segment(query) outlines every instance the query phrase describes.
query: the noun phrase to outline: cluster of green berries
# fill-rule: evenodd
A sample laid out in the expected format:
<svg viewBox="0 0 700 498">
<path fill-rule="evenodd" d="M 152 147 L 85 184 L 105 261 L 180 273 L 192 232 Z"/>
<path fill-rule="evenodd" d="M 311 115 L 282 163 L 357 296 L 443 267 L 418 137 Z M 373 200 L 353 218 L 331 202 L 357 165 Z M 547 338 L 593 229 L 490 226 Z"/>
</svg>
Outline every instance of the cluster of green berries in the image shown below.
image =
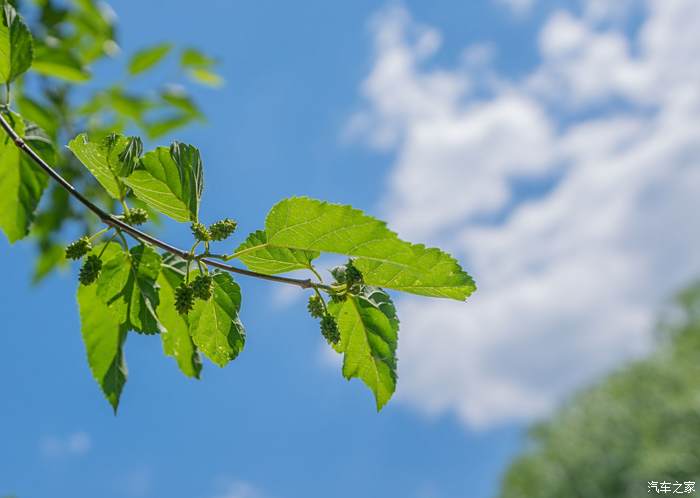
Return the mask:
<svg viewBox="0 0 700 498">
<path fill-rule="evenodd" d="M 102 262 L 99 256 L 90 253 L 84 261 L 79 273 L 79 279 L 80 283 L 87 286 L 95 282 L 99 276 L 102 268 Z M 68 245 L 65 251 L 66 259 L 77 260 L 82 258 L 92 250 L 92 245 L 89 237 L 84 236 Z"/>
<path fill-rule="evenodd" d="M 363 277 L 361 273 L 354 265 L 353 261 L 349 260 L 345 267 L 345 274 L 346 284 L 351 292 L 357 293 L 364 282 Z"/>
<path fill-rule="evenodd" d="M 191 283 L 183 282 L 175 289 L 175 307 L 179 314 L 186 315 L 194 308 L 195 299 L 200 299 L 206 301 L 210 299 L 213 293 L 213 279 L 211 275 L 207 274 L 202 274 L 195 277 Z"/>
<path fill-rule="evenodd" d="M 206 301 L 210 299 L 213 291 L 213 279 L 211 275 L 207 274 L 200 274 L 192 281 L 192 286 L 194 297 Z"/>
<path fill-rule="evenodd" d="M 175 308 L 180 315 L 187 315 L 192 309 L 194 305 L 194 291 L 191 284 L 183 282 L 175 289 Z"/>
<path fill-rule="evenodd" d="M 325 308 L 322 299 L 317 295 L 312 295 L 309 299 L 307 307 L 309 314 L 314 318 L 321 318 L 325 313 Z"/>
<path fill-rule="evenodd" d="M 90 240 L 86 235 L 68 245 L 65 251 L 65 255 L 67 259 L 76 260 L 80 259 L 92 249 L 92 245 Z"/>
<path fill-rule="evenodd" d="M 211 240 L 216 241 L 221 241 L 225 240 L 232 235 L 235 231 L 237 227 L 237 222 L 228 218 L 221 220 L 216 222 L 209 226 L 209 231 L 211 236 Z"/>
<path fill-rule="evenodd" d="M 145 224 L 148 220 L 148 214 L 146 210 L 141 208 L 133 208 L 128 213 L 123 216 L 124 221 L 129 224 L 135 226 L 141 225 Z"/>
<path fill-rule="evenodd" d="M 102 261 L 99 256 L 90 253 L 85 260 L 79 272 L 79 280 L 81 284 L 87 286 L 93 284 L 99 277 L 102 267 Z"/>
<path fill-rule="evenodd" d="M 337 344 L 340 339 L 340 334 L 337 323 L 334 317 L 329 314 L 325 314 L 321 319 L 321 332 L 325 339 L 331 344 Z"/>
<path fill-rule="evenodd" d="M 225 240 L 233 234 L 237 227 L 237 222 L 227 218 L 212 224 L 208 227 L 199 222 L 192 223 L 191 228 L 192 233 L 195 239 L 202 242 L 217 241 L 221 241 Z"/>
<path fill-rule="evenodd" d="M 211 234 L 208 228 L 203 224 L 199 222 L 193 222 L 190 227 L 193 236 L 197 241 L 207 242 L 211 240 Z"/>
<path fill-rule="evenodd" d="M 320 326 L 323 337 L 331 344 L 336 344 L 340 339 L 340 333 L 335 318 L 327 312 L 326 308 L 321 298 L 317 295 L 314 295 L 309 298 L 307 308 L 311 316 L 320 320 Z"/>
</svg>

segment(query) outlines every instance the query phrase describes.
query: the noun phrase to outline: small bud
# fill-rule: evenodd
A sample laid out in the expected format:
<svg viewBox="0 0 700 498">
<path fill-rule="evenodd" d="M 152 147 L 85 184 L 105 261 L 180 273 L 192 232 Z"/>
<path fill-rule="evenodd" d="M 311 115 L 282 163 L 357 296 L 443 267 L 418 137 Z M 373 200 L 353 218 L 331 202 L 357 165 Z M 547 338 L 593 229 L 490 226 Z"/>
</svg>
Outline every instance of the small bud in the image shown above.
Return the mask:
<svg viewBox="0 0 700 498">
<path fill-rule="evenodd" d="M 86 254 L 92 249 L 92 245 L 90 240 L 88 237 L 84 236 L 68 245 L 65 251 L 65 255 L 67 259 L 76 260 L 82 258 Z"/>
<path fill-rule="evenodd" d="M 194 297 L 198 298 L 205 301 L 209 300 L 212 294 L 213 290 L 213 281 L 212 276 L 207 274 L 208 275 L 199 275 L 193 280 L 192 284 L 192 288 Z"/>
<path fill-rule="evenodd" d="M 197 241 L 207 242 L 211 240 L 211 235 L 209 231 L 205 225 L 201 223 L 197 222 L 193 222 L 191 225 L 191 230 L 194 237 Z"/>
<path fill-rule="evenodd" d="M 331 344 L 337 344 L 340 339 L 340 335 L 336 320 L 333 316 L 327 314 L 322 317 L 321 322 L 321 332 L 325 339 Z"/>
<path fill-rule="evenodd" d="M 175 289 L 175 307 L 179 314 L 186 315 L 191 311 L 194 305 L 194 292 L 192 286 L 184 282 L 183 282 Z"/>
<path fill-rule="evenodd" d="M 79 280 L 82 285 L 88 286 L 95 282 L 99 277 L 102 267 L 102 260 L 96 255 L 92 254 L 88 256 L 80 270 L 79 275 Z"/>
<path fill-rule="evenodd" d="M 143 224 L 148 221 L 148 213 L 145 209 L 139 208 L 135 208 L 130 210 L 128 214 L 124 215 L 124 221 L 129 224 L 134 226 L 138 226 Z"/>
<path fill-rule="evenodd" d="M 309 297 L 307 308 L 311 316 L 315 318 L 320 318 L 324 315 L 325 311 L 321 298 L 317 295 L 313 295 Z"/>
<path fill-rule="evenodd" d="M 216 241 L 221 241 L 225 240 L 233 234 L 237 227 L 237 222 L 228 218 L 214 223 L 209 227 L 209 231 L 211 235 L 211 240 Z"/>
</svg>

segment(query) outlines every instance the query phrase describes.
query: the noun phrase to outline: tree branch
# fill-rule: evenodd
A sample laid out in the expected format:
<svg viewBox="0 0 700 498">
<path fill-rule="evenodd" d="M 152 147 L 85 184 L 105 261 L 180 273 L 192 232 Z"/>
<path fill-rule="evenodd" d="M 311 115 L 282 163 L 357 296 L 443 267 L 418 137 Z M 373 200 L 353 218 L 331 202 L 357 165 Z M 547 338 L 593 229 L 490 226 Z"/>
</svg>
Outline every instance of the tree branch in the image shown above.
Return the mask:
<svg viewBox="0 0 700 498">
<path fill-rule="evenodd" d="M 171 245 L 128 224 L 99 207 L 87 198 L 64 178 L 29 146 L 16 132 L 0 112 L 0 125 L 20 150 L 28 155 L 30 159 L 72 196 L 98 217 L 104 224 L 124 232 L 138 241 L 148 243 L 168 252 L 187 260 L 193 259 L 191 253 Z M 331 290 L 330 286 L 314 282 L 310 279 L 298 279 L 264 274 L 226 264 L 222 262 L 206 258 L 198 259 L 206 265 L 234 273 L 265 280 L 297 286 L 306 289 L 323 289 L 327 291 Z"/>
</svg>

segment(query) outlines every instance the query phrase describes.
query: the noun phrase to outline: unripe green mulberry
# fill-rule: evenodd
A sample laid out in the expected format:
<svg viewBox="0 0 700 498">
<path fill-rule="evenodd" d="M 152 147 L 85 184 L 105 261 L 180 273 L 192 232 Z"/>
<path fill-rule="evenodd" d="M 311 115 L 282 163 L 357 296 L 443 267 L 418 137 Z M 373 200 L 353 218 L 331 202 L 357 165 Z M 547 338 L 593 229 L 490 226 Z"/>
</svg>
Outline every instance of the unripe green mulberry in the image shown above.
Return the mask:
<svg viewBox="0 0 700 498">
<path fill-rule="evenodd" d="M 65 255 L 67 259 L 76 260 L 82 258 L 86 254 L 92 249 L 92 245 L 90 239 L 85 236 L 75 241 L 68 245 L 65 251 Z"/>
<path fill-rule="evenodd" d="M 136 226 L 144 224 L 148 221 L 148 214 L 146 210 L 141 208 L 135 208 L 130 210 L 128 214 L 124 216 L 124 221 L 128 224 Z"/>
<path fill-rule="evenodd" d="M 317 295 L 311 295 L 308 302 L 307 308 L 311 316 L 315 318 L 320 318 L 324 315 L 325 311 L 322 299 Z"/>
<path fill-rule="evenodd" d="M 345 281 L 347 285 L 349 290 L 354 293 L 359 292 L 359 287 L 362 286 L 363 281 L 362 274 L 355 266 L 350 259 L 345 266 Z"/>
<path fill-rule="evenodd" d="M 321 332 L 325 339 L 331 344 L 337 344 L 340 339 L 340 333 L 335 318 L 329 314 L 325 314 L 321 320 Z"/>
<path fill-rule="evenodd" d="M 213 280 L 211 275 L 205 274 L 207 275 L 202 274 L 197 276 L 192 283 L 192 288 L 194 297 L 204 300 L 209 300 L 212 294 L 213 290 Z"/>
<path fill-rule="evenodd" d="M 193 222 L 191 225 L 191 230 L 194 237 L 197 241 L 207 242 L 211 240 L 211 235 L 209 231 L 205 225 L 201 223 L 197 222 Z"/>
<path fill-rule="evenodd" d="M 95 282 L 99 277 L 102 267 L 102 260 L 96 255 L 92 254 L 87 257 L 80 270 L 79 275 L 79 280 L 82 285 L 88 286 Z"/>
<path fill-rule="evenodd" d="M 194 291 L 192 286 L 187 283 L 183 282 L 175 289 L 175 307 L 179 314 L 186 315 L 191 311 L 194 305 Z"/>
<path fill-rule="evenodd" d="M 347 279 L 346 274 L 346 265 L 340 265 L 330 269 L 330 272 L 335 280 L 339 284 L 345 284 Z"/>
<path fill-rule="evenodd" d="M 216 241 L 221 241 L 225 240 L 233 234 L 237 227 L 237 222 L 228 218 L 216 222 L 209 226 L 209 231 L 211 236 L 211 240 Z"/>
</svg>

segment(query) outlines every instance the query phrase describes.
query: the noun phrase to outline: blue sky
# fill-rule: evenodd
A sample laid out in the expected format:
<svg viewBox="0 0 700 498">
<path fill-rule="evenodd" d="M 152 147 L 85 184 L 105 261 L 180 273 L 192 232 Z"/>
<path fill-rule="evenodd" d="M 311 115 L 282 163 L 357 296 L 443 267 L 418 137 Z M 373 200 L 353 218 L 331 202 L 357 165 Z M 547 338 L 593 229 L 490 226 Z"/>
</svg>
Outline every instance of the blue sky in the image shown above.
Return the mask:
<svg viewBox="0 0 700 498">
<path fill-rule="evenodd" d="M 401 329 L 398 396 L 378 416 L 369 392 L 357 381 L 346 383 L 326 352 L 316 326 L 305 314 L 303 301 L 268 284 L 238 278 L 244 292 L 242 317 L 249 336 L 243 355 L 223 370 L 207 363 L 199 383 L 182 377 L 154 338 L 131 335 L 125 349 L 131 375 L 115 418 L 90 377 L 79 332 L 74 273 L 55 276 L 37 288 L 28 284 L 33 255 L 30 245 L 0 243 L 1 253 L 13 259 L 7 267 L 1 337 L 0 387 L 6 399 L 0 414 L 0 491 L 27 497 L 301 498 L 367 496 L 442 498 L 493 496 L 502 469 L 521 446 L 524 425 L 546 414 L 572 391 L 624 361 L 645 354 L 651 346 L 651 324 L 658 304 L 700 269 L 698 237 L 683 225 L 699 197 L 700 180 L 690 167 L 700 156 L 696 139 L 700 114 L 697 70 L 689 69 L 696 35 L 680 20 L 700 18 L 693 0 L 676 0 L 652 7 L 645 2 L 569 2 L 504 0 L 379 3 L 366 1 L 293 3 L 211 1 L 198 11 L 191 2 L 112 2 L 120 20 L 120 43 L 125 55 L 141 46 L 165 40 L 199 47 L 221 58 L 225 88 L 194 90 L 210 121 L 176 134 L 201 148 L 207 182 L 202 211 L 205 222 L 231 215 L 239 220 L 241 235 L 260 227 L 271 204 L 284 197 L 303 194 L 354 205 L 387 218 L 405 237 L 451 248 L 482 283 L 479 294 L 466 305 L 400 298 Z M 164 238 L 185 245 L 188 229 L 167 225 Z M 101 82 L 116 76 L 124 58 L 97 70 Z M 673 43 L 669 34 L 684 29 L 689 35 Z"/>
</svg>

